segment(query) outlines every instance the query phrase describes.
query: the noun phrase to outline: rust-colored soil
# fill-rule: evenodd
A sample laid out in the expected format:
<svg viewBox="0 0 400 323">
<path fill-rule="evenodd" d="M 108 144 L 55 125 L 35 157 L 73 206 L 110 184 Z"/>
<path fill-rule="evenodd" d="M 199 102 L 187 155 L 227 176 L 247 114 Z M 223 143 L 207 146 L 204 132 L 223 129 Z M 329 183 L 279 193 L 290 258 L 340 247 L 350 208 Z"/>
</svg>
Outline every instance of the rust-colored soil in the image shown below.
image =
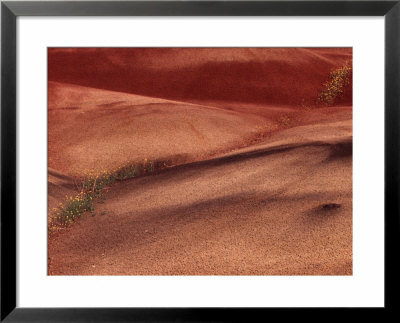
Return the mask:
<svg viewBox="0 0 400 323">
<path fill-rule="evenodd" d="M 72 85 L 49 82 L 49 110 L 48 114 L 49 144 L 49 167 L 70 175 L 80 174 L 88 169 L 100 170 L 114 168 L 130 162 L 141 161 L 145 158 L 153 160 L 160 159 L 181 163 L 186 161 L 204 158 L 218 151 L 238 147 L 244 138 L 253 136 L 261 127 L 273 126 L 273 122 L 260 116 L 213 107 L 146 97 L 135 95 L 101 90 Z"/>
<path fill-rule="evenodd" d="M 130 162 L 141 162 L 145 158 L 152 160 L 168 160 L 173 166 L 156 173 L 115 183 L 110 188 L 104 203 L 95 202 L 95 215 L 88 213 L 67 228 L 49 235 L 48 247 L 49 257 L 48 271 L 50 275 L 352 275 L 352 116 L 351 97 L 344 98 L 339 106 L 318 108 L 309 104 L 333 68 L 340 66 L 351 57 L 351 49 L 337 49 L 222 50 L 204 49 L 196 56 L 189 50 L 138 50 L 134 64 L 128 63 L 134 59 L 123 51 L 121 55 L 85 50 L 81 53 L 59 49 L 49 53 L 49 218 L 53 207 L 67 195 L 76 194 L 73 178 L 88 169 L 112 169 Z M 113 65 L 104 75 L 92 67 L 107 57 Z M 80 57 L 82 66 L 71 71 L 71 64 L 78 62 Z"/>
</svg>

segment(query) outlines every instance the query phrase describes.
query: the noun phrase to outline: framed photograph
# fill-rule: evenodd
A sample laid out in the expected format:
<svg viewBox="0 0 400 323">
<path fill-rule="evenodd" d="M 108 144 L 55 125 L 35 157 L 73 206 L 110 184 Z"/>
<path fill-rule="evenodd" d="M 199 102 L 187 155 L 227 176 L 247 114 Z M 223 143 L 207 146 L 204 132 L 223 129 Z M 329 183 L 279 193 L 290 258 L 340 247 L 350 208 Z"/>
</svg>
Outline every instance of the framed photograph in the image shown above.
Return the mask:
<svg viewBox="0 0 400 323">
<path fill-rule="evenodd" d="M 399 110 L 400 1 L 138 1 L 44 2 L 3 1 L 1 7 L 1 321 L 103 322 L 152 321 L 252 321 L 267 311 L 322 309 L 375 308 L 377 316 L 397 308 L 393 293 L 399 286 L 397 259 L 399 248 Z"/>
</svg>

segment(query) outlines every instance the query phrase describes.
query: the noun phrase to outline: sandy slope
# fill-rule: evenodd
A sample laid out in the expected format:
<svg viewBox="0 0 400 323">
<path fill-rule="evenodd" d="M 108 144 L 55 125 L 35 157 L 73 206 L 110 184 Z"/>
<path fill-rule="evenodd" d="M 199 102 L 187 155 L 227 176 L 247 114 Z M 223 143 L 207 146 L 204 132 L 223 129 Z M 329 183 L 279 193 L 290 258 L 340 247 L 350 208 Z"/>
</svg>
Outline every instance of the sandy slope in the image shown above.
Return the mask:
<svg viewBox="0 0 400 323">
<path fill-rule="evenodd" d="M 49 274 L 104 275 L 124 274 L 163 275 L 200 275 L 205 274 L 238 275 L 347 275 L 352 274 L 352 134 L 351 119 L 340 118 L 327 124 L 303 126 L 285 130 L 291 134 L 280 133 L 261 144 L 212 160 L 179 166 L 155 175 L 118 183 L 114 186 L 105 203 L 96 205 L 96 217 L 91 216 L 50 240 L 49 249 L 50 259 Z M 336 208 L 323 207 L 331 202 L 340 206 Z M 325 129 L 322 136 L 319 127 Z"/>
<path fill-rule="evenodd" d="M 316 121 L 328 113 L 315 111 L 299 117 L 298 112 L 316 98 L 331 70 L 343 65 L 352 55 L 351 48 L 181 48 L 159 48 L 77 49 L 49 48 L 48 124 L 49 138 L 49 167 L 70 175 L 78 174 L 87 169 L 104 169 L 143 159 L 169 159 L 176 163 L 202 159 L 252 143 L 253 138 L 276 129 L 285 119 L 284 126 L 293 126 L 311 121 L 303 119 L 315 115 Z M 344 98 L 344 102 L 351 103 L 351 90 Z M 89 86 L 70 85 L 64 82 Z"/>
<path fill-rule="evenodd" d="M 217 101 L 208 100 L 201 104 L 195 104 L 90 88 L 75 85 L 53 82 L 49 82 L 48 139 L 49 167 L 69 176 L 78 175 L 89 169 L 101 170 L 115 168 L 130 162 L 139 162 L 145 160 L 167 160 L 175 164 L 200 160 L 251 144 L 260 137 L 283 128 L 330 119 L 332 114 L 339 115 L 340 107 L 306 110 L 300 106 L 286 106 Z M 281 119 L 289 121 L 282 124 Z"/>
<path fill-rule="evenodd" d="M 155 174 L 114 184 L 105 202 L 96 204 L 96 217 L 88 214 L 65 230 L 49 236 L 49 274 L 60 275 L 123 274 L 156 275 L 172 274 L 195 275 L 209 274 L 348 275 L 352 273 L 352 122 L 351 91 L 346 92 L 340 106 L 319 109 L 310 107 L 331 71 L 351 58 L 351 49 L 296 48 L 268 49 L 119 49 L 103 51 L 96 49 L 49 49 L 49 105 L 48 110 L 49 148 L 49 208 L 74 191 L 73 176 L 87 169 L 108 169 L 146 158 L 152 160 L 169 160 L 176 166 Z"/>
<path fill-rule="evenodd" d="M 204 158 L 215 152 L 237 146 L 243 139 L 257 132 L 257 128 L 271 126 L 273 122 L 257 115 L 218 108 L 187 103 L 146 97 L 130 94 L 94 89 L 72 85 L 49 82 L 49 110 L 48 114 L 49 148 L 49 166 L 66 174 L 79 174 L 88 169 L 102 170 L 118 167 L 128 162 L 141 161 L 145 158 L 153 160 L 161 159 L 181 162 Z"/>
<path fill-rule="evenodd" d="M 342 65 L 352 57 L 352 48 L 120 48 L 103 50 L 98 48 L 74 49 L 50 48 L 48 53 L 49 65 L 49 80 L 77 84 L 91 87 L 171 99 L 188 102 L 207 100 L 287 105 L 297 105 L 302 102 L 315 99 L 331 70 Z M 347 97 L 346 102 L 351 103 L 351 98 Z"/>
</svg>

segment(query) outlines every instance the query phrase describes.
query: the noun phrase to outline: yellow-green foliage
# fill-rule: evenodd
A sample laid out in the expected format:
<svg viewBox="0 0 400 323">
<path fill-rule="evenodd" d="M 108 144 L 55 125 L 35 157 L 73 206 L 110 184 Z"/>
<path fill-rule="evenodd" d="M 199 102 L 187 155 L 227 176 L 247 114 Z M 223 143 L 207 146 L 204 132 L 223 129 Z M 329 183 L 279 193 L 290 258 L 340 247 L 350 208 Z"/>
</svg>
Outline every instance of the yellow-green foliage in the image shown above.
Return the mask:
<svg viewBox="0 0 400 323">
<path fill-rule="evenodd" d="M 118 180 L 117 173 L 118 170 L 113 172 L 109 171 L 104 171 L 97 173 L 93 170 L 88 172 L 84 177 L 82 183 L 82 187 L 81 191 L 91 195 L 91 196 L 95 198 L 100 197 L 105 187 L 111 185 L 117 178 Z M 130 176 L 133 177 L 135 176 Z"/>
<path fill-rule="evenodd" d="M 337 100 L 341 97 L 345 89 L 350 83 L 352 75 L 352 68 L 350 64 L 346 63 L 345 65 L 331 72 L 329 81 L 324 84 L 324 87 L 318 97 L 318 102 L 324 105 L 329 106 L 334 105 Z"/>
<path fill-rule="evenodd" d="M 66 199 L 64 203 L 60 203 L 58 207 L 54 209 L 55 215 L 54 219 L 56 223 L 50 223 L 50 227 L 59 226 L 66 226 L 80 217 L 79 216 L 88 211 L 93 212 L 94 208 L 93 204 L 94 200 L 103 196 L 104 194 L 104 189 L 118 180 L 123 180 L 133 178 L 137 176 L 152 173 L 156 170 L 160 170 L 166 168 L 169 164 L 166 162 L 156 162 L 144 160 L 142 164 L 126 164 L 111 171 L 107 171 L 97 172 L 94 170 L 87 171 L 85 175 L 80 179 L 79 192 L 76 196 L 66 196 Z"/>
<path fill-rule="evenodd" d="M 112 184 L 116 180 L 116 176 L 112 172 L 104 171 L 97 173 L 93 170 L 87 172 L 82 181 L 80 192 L 75 196 L 66 196 L 66 200 L 64 203 L 60 203 L 58 207 L 54 209 L 55 213 L 55 220 L 57 225 L 65 226 L 76 220 L 79 216 L 87 211 L 93 212 L 94 208 L 93 203 L 94 199 L 101 197 L 103 193 L 103 189 L 107 186 Z"/>
<path fill-rule="evenodd" d="M 60 203 L 58 207 L 53 210 L 56 211 L 56 215 L 55 219 L 58 225 L 66 226 L 77 219 L 81 214 L 87 211 L 93 211 L 93 197 L 90 193 L 81 192 L 74 197 L 70 196 L 70 197 L 66 196 L 66 200 L 64 204 Z"/>
</svg>

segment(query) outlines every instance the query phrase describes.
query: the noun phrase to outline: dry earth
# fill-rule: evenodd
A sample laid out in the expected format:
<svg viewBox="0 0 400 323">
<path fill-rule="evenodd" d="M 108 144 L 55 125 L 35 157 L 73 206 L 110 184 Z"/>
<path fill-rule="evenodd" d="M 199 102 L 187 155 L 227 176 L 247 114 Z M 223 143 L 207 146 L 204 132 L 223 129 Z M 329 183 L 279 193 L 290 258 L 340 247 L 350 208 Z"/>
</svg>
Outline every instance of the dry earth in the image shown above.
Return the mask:
<svg viewBox="0 0 400 323">
<path fill-rule="evenodd" d="M 340 66 L 351 57 L 351 49 L 298 49 L 274 51 L 242 50 L 217 52 L 207 48 L 195 58 L 190 51 L 170 52 L 144 50 L 135 57 L 140 63 L 135 71 L 139 75 L 151 75 L 142 82 L 151 82 L 153 69 L 161 72 L 155 86 L 138 86 L 136 95 L 130 87 L 137 82 L 135 73 L 129 72 L 133 82 L 122 82 L 126 74 L 113 83 L 105 82 L 93 67 L 103 56 L 95 55 L 75 74 L 67 69 L 76 61 L 75 52 L 56 50 L 49 57 L 49 217 L 54 206 L 76 190 L 72 178 L 88 169 L 103 170 L 117 167 L 125 163 L 144 159 L 169 160 L 174 166 L 154 174 L 114 183 L 104 203 L 95 202 L 95 217 L 88 213 L 67 228 L 48 236 L 49 275 L 352 275 L 352 116 L 351 97 L 346 97 L 339 106 L 328 108 L 313 108 L 307 103 L 316 93 L 332 68 Z M 106 73 L 109 79 L 128 58 L 109 54 L 108 59 L 115 65 Z M 241 88 L 259 66 L 268 66 L 255 76 L 245 90 Z M 162 80 L 173 72 L 177 72 L 170 83 Z M 186 85 L 194 82 L 200 86 L 189 91 Z M 226 87 L 224 91 L 214 92 L 215 84 Z M 221 83 L 207 81 L 221 75 Z M 91 77 L 85 77 L 84 69 L 92 71 Z M 229 66 L 233 68 L 227 77 L 224 73 Z M 259 94 L 264 89 L 264 100 Z M 187 76 L 189 68 L 193 73 Z"/>
</svg>

